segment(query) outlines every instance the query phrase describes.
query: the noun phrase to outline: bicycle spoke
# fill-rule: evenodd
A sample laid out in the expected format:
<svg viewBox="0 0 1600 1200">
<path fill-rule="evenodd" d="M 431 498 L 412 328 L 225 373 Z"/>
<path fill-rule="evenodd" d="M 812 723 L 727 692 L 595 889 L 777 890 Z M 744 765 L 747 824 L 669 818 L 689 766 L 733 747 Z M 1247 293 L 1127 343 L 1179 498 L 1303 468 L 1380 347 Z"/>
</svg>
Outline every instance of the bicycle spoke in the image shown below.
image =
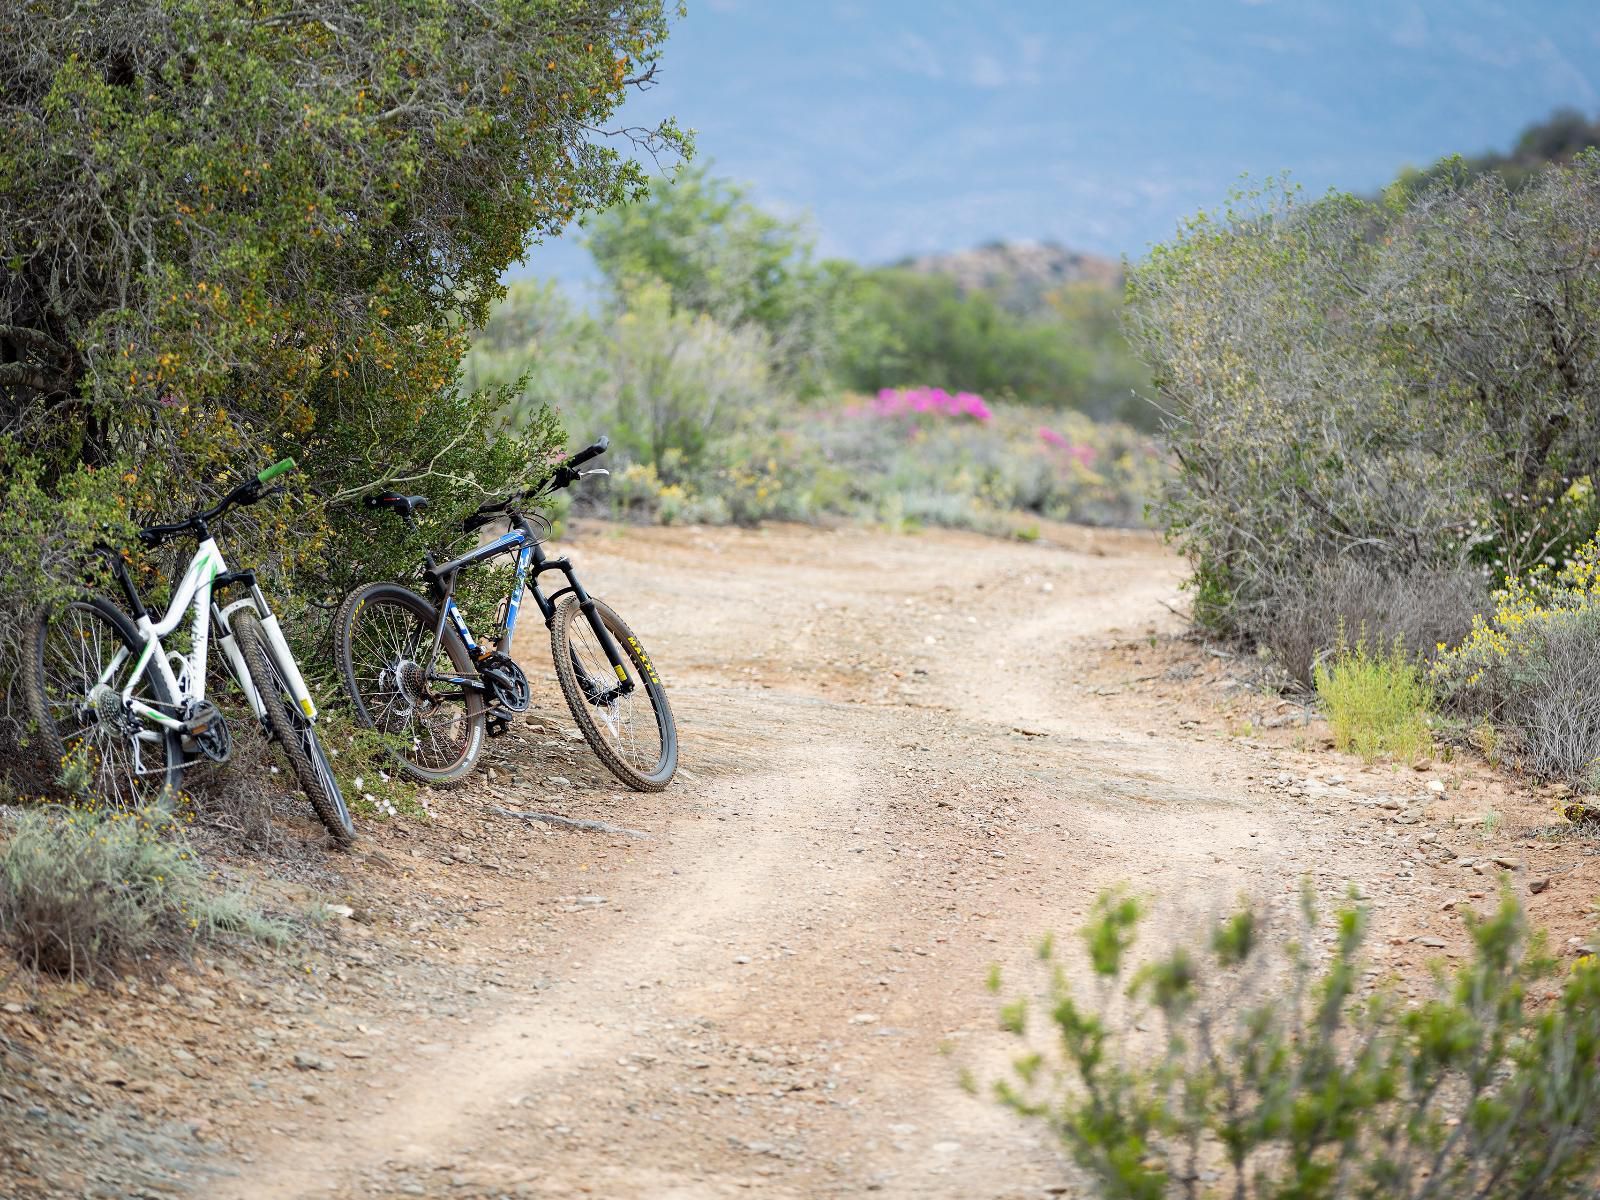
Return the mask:
<svg viewBox="0 0 1600 1200">
<path fill-rule="evenodd" d="M 408 759 L 428 769 L 459 762 L 472 735 L 465 710 L 428 697 L 425 676 L 455 672 L 442 643 L 431 665 L 419 661 L 431 647 L 435 631 L 404 606 L 380 599 L 366 604 L 354 618 L 350 632 L 351 672 L 360 701 L 377 729 L 408 739 Z M 402 672 L 416 672 L 411 682 L 402 682 Z"/>
<path fill-rule="evenodd" d="M 122 709 L 121 693 L 125 687 L 133 698 L 157 708 L 146 673 L 131 682 L 113 675 L 113 667 L 131 667 L 135 659 L 113 627 L 88 606 L 73 604 L 46 624 L 41 652 L 42 707 L 66 753 L 84 755 L 93 793 L 108 802 L 122 806 L 136 803 L 150 779 L 165 780 L 168 767 L 168 740 L 164 731 L 139 726 L 139 718 Z"/>
<path fill-rule="evenodd" d="M 636 769 L 647 772 L 655 769 L 659 758 L 659 749 L 647 743 L 638 726 L 638 706 L 649 702 L 636 665 L 625 652 L 624 659 L 632 668 L 633 689 L 625 694 L 617 696 L 604 706 L 593 706 L 599 724 L 624 760 Z M 609 690 L 620 682 L 592 628 L 585 619 L 574 619 L 570 639 L 578 676 L 586 691 L 598 694 Z M 652 712 L 651 725 L 655 724 Z"/>
</svg>

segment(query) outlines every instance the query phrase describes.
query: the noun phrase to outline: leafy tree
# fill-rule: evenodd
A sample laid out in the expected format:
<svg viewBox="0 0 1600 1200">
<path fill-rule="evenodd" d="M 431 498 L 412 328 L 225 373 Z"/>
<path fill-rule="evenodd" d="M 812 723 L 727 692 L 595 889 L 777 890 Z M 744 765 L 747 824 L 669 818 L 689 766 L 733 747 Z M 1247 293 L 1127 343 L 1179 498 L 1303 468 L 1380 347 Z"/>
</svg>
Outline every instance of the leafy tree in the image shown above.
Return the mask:
<svg viewBox="0 0 1600 1200">
<path fill-rule="evenodd" d="M 773 366 L 778 379 L 804 393 L 818 390 L 826 379 L 836 348 L 851 328 L 853 271 L 847 264 L 814 261 L 812 242 L 802 222 L 778 218 L 752 203 L 745 187 L 711 175 L 705 166 L 682 170 L 675 179 L 655 181 L 642 202 L 610 209 L 590 221 L 588 245 L 619 302 L 639 281 L 658 280 L 670 287 L 674 308 L 709 316 L 728 329 L 757 325 L 770 339 Z"/>
<path fill-rule="evenodd" d="M 953 278 L 898 268 L 884 268 L 864 274 L 861 302 L 869 325 L 882 331 L 878 339 L 860 342 L 843 355 L 840 374 L 849 385 L 861 390 L 921 384 L 1012 397 L 1029 404 L 1076 408 L 1093 416 L 1148 422 L 1147 406 L 1131 394 L 1146 378 L 1120 331 L 1121 302 L 1116 293 L 1089 283 L 1063 289 L 1040 316 L 1013 314 L 985 291 L 964 292 Z"/>
<path fill-rule="evenodd" d="M 524 282 L 513 285 L 477 338 L 465 365 L 468 379 L 510 388 L 512 421 L 526 420 L 548 407 L 583 435 L 603 429 L 610 434 L 617 463 L 648 463 L 671 481 L 703 472 L 710 444 L 742 427 L 771 420 L 793 404 L 771 386 L 770 344 L 761 326 L 751 323 L 731 328 L 705 314 L 675 306 L 672 290 L 660 279 L 634 280 L 614 308 L 594 318 L 571 310 L 553 284 Z"/>
<path fill-rule="evenodd" d="M 1272 191 L 1240 203 L 1218 218 L 1200 216 L 1135 270 L 1130 281 L 1134 340 L 1153 367 L 1179 467 L 1155 514 L 1196 564 L 1197 616 L 1223 630 L 1257 638 L 1269 637 L 1290 607 L 1327 604 L 1327 569 L 1357 563 L 1394 582 L 1458 577 L 1464 589 L 1563 555 L 1597 525 L 1592 480 L 1600 469 L 1600 347 L 1594 332 L 1600 312 L 1600 155 L 1588 151 L 1570 165 L 1548 168 L 1520 191 L 1493 175 L 1390 196 L 1382 206 L 1337 194 L 1312 203 Z M 1369 611 L 1396 607 L 1376 596 Z"/>
<path fill-rule="evenodd" d="M 44 0 L 0 11 L 0 461 L 0 544 L 84 545 L 104 520 L 181 512 L 274 457 L 295 454 L 320 492 L 292 508 L 259 509 L 230 525 L 230 538 L 258 535 L 242 552 L 316 575 L 388 569 L 366 523 L 343 515 L 360 491 L 387 483 L 433 493 L 441 528 L 455 503 L 537 468 L 558 432 L 547 418 L 511 431 L 496 424 L 503 398 L 456 388 L 467 329 L 484 321 L 506 265 L 577 215 L 642 193 L 644 174 L 600 129 L 629 88 L 650 81 L 667 29 L 661 0 Z M 0 611 L 24 610 L 45 591 L 34 563 L 0 551 Z M 687 151 L 687 139 L 669 122 L 628 135 L 651 151 Z"/>
</svg>

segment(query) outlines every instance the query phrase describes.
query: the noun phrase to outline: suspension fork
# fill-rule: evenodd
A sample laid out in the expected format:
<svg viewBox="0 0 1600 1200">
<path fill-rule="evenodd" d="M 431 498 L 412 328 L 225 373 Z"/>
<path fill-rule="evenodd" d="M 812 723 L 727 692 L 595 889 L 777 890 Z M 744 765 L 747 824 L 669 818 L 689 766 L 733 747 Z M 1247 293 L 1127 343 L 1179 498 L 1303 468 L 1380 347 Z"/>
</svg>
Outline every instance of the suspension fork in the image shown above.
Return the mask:
<svg viewBox="0 0 1600 1200">
<path fill-rule="evenodd" d="M 532 565 L 533 593 L 548 626 L 553 622 L 557 600 L 564 594 L 571 594 L 591 627 L 619 683 L 618 687 L 623 694 L 632 690 L 633 684 L 627 673 L 624 655 L 611 633 L 599 616 L 595 602 L 577 578 L 570 561 L 564 557 L 553 559 L 546 558 L 540 545 L 535 544 Z M 558 571 L 566 578 L 566 586 L 546 598 L 540 590 L 537 581 L 540 574 L 550 570 Z"/>
</svg>

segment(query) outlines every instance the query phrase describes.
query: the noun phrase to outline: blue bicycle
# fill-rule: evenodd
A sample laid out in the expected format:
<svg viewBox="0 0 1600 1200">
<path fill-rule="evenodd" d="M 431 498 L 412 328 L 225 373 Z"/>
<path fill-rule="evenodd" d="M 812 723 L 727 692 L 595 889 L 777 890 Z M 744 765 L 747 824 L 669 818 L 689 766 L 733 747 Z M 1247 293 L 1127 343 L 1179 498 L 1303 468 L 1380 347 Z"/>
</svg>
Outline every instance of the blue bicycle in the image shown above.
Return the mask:
<svg viewBox="0 0 1600 1200">
<path fill-rule="evenodd" d="M 656 791 L 666 787 L 677 767 L 677 729 L 655 665 L 633 632 L 607 604 L 587 594 L 567 558 L 547 558 L 542 544 L 549 523 L 524 509 L 587 476 L 607 471 L 578 469 L 607 449 L 605 437 L 562 462 L 546 483 L 481 507 L 462 523 L 465 533 L 505 520 L 508 531 L 466 554 L 442 563 L 427 551 L 423 572 L 428 598 L 396 582 L 361 585 L 346 597 L 335 618 L 335 650 L 345 686 L 359 722 L 392 737 L 401 772 L 438 787 L 464 782 L 481 753 L 486 738 L 506 732 L 512 715 L 528 709 L 531 691 L 525 673 L 511 655 L 523 590 L 527 586 L 549 629 L 557 678 L 575 721 L 594 752 L 616 776 L 635 790 Z M 483 643 L 475 638 L 453 596 L 462 570 L 503 555 L 516 557 L 510 592 L 500 603 L 494 633 Z M 427 498 L 387 492 L 367 498 L 368 507 L 391 512 L 415 528 L 414 513 L 428 504 Z M 565 585 L 546 596 L 539 578 L 549 571 L 564 576 Z"/>
</svg>

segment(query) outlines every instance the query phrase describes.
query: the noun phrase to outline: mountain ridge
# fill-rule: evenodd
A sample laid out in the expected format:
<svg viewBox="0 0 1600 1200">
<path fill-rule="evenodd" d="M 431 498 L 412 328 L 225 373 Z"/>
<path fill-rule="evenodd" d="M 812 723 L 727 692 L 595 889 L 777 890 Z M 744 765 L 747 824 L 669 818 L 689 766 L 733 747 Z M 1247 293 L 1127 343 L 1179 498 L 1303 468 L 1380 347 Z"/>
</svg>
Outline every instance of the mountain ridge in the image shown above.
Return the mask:
<svg viewBox="0 0 1600 1200">
<path fill-rule="evenodd" d="M 1004 308 L 1023 314 L 1034 313 L 1045 305 L 1048 294 L 1070 284 L 1085 283 L 1109 289 L 1120 288 L 1123 277 L 1122 263 L 1103 256 L 1073 250 L 1052 241 L 993 241 L 963 251 L 907 257 L 892 264 L 894 269 L 950 278 L 962 294 L 985 292 Z"/>
</svg>

